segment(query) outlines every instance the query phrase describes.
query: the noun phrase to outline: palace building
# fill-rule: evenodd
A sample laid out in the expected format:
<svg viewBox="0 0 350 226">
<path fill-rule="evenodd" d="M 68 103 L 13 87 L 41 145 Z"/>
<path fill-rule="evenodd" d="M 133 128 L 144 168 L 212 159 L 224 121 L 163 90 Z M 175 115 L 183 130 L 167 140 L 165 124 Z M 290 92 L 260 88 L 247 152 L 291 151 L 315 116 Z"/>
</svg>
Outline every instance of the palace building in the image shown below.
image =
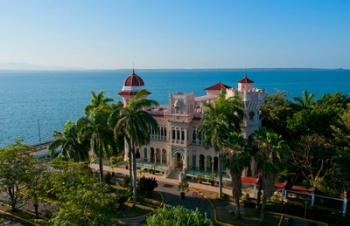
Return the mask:
<svg viewBox="0 0 350 226">
<path fill-rule="evenodd" d="M 261 119 L 260 108 L 266 96 L 265 90 L 254 88 L 253 83 L 246 75 L 238 81 L 237 88 L 226 85 L 220 82 L 204 89 L 206 95 L 200 96 L 195 96 L 194 93 L 181 93 L 181 92 L 170 94 L 168 105 L 162 105 L 152 109 L 146 109 L 159 124 L 159 128 L 151 133 L 151 142 L 146 146 L 138 147 L 136 152 L 137 162 L 137 167 L 146 170 L 152 170 L 164 174 L 165 177 L 170 177 L 177 178 L 180 171 L 183 172 L 188 176 L 193 177 L 200 175 L 204 177 L 212 177 L 218 172 L 218 154 L 211 148 L 204 147 L 202 134 L 198 134 L 196 129 L 200 123 L 204 109 L 203 107 L 204 103 L 214 101 L 218 96 L 222 90 L 226 90 L 226 97 L 235 96 L 239 96 L 242 100 L 244 104 L 244 118 L 242 128 L 242 132 L 245 138 L 261 127 Z M 137 75 L 133 69 L 132 74 L 126 78 L 122 89 L 119 93 L 125 105 L 135 95 L 138 90 L 145 89 L 145 84 L 142 78 Z M 255 175 L 254 162 L 245 172 L 243 176 L 248 176 Z M 124 159 L 128 160 L 128 148 L 126 144 Z M 228 179 L 229 175 L 225 172 L 224 178 Z"/>
</svg>

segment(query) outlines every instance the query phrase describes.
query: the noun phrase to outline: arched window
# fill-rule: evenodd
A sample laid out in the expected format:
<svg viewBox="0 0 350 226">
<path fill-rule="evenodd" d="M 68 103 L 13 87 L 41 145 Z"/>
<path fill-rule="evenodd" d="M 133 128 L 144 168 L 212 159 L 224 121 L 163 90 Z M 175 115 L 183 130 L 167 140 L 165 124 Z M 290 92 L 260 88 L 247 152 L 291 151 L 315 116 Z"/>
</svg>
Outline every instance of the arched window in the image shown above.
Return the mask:
<svg viewBox="0 0 350 226">
<path fill-rule="evenodd" d="M 205 157 L 202 153 L 199 158 L 199 169 L 202 171 L 204 171 L 204 165 Z"/>
<path fill-rule="evenodd" d="M 196 170 L 196 155 L 192 155 L 192 170 Z"/>
<path fill-rule="evenodd" d="M 138 148 L 137 147 L 136 156 L 135 155 L 136 159 L 139 159 L 140 157 L 140 153 Z"/>
<path fill-rule="evenodd" d="M 250 112 L 249 113 L 249 118 L 250 120 L 254 120 L 255 113 L 252 111 Z"/>
</svg>

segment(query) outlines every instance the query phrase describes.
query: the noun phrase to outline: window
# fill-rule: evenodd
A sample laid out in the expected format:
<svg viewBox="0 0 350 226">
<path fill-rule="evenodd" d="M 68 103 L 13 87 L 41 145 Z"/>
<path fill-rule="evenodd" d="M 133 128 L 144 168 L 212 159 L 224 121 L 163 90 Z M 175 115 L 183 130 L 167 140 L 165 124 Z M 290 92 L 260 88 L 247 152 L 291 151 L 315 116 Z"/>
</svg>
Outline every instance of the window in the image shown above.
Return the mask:
<svg viewBox="0 0 350 226">
<path fill-rule="evenodd" d="M 192 142 L 195 143 L 196 143 L 196 130 L 194 129 L 192 136 Z"/>
<path fill-rule="evenodd" d="M 192 158 L 192 169 L 195 170 L 196 170 L 196 155 L 193 155 Z"/>
<path fill-rule="evenodd" d="M 255 113 L 252 111 L 250 112 L 249 113 L 249 118 L 250 120 L 254 120 Z"/>
<path fill-rule="evenodd" d="M 147 157 L 147 148 L 145 146 L 144 151 L 144 158 L 146 161 Z"/>
</svg>

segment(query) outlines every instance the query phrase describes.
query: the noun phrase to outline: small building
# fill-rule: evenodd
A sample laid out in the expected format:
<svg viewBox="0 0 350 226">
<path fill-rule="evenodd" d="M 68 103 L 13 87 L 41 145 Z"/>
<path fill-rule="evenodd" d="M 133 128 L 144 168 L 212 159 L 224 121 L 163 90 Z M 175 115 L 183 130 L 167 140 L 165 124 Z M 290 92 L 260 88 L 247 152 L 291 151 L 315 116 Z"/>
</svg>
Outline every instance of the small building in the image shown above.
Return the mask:
<svg viewBox="0 0 350 226">
<path fill-rule="evenodd" d="M 205 147 L 203 143 L 203 136 L 197 130 L 204 112 L 203 103 L 212 102 L 219 96 L 222 90 L 226 90 L 226 97 L 239 96 L 242 100 L 244 104 L 244 120 L 242 126 L 242 132 L 245 138 L 260 128 L 261 124 L 260 108 L 266 96 L 264 90 L 252 87 L 254 82 L 245 75 L 242 79 L 238 81 L 237 88 L 226 85 L 220 82 L 204 89 L 205 95 L 196 97 L 194 93 L 183 93 L 179 92 L 170 94 L 168 105 L 163 105 L 147 110 L 159 123 L 159 127 L 150 134 L 152 140 L 148 145 L 137 148 L 136 152 L 138 168 L 157 171 L 162 173 L 167 177 L 171 177 L 178 178 L 179 172 L 183 172 L 188 176 L 197 177 L 195 176 L 212 177 L 218 173 L 218 154 L 211 148 Z M 145 84 L 141 77 L 137 75 L 133 69 L 132 74 L 126 78 L 123 86 L 119 94 L 123 99 L 125 105 L 135 94 L 139 89 L 145 89 Z M 252 166 L 245 170 L 242 176 L 255 176 L 255 168 L 253 162 Z M 126 144 L 124 159 L 128 160 L 128 148 Z M 229 179 L 229 175 L 225 172 L 224 178 Z"/>
</svg>

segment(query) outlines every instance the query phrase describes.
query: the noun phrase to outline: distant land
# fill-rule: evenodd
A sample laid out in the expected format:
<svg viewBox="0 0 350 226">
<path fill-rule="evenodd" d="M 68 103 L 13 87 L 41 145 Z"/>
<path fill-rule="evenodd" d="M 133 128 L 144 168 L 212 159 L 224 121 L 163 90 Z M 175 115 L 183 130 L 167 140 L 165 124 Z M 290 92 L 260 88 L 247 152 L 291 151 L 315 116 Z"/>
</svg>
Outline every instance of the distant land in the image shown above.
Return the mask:
<svg viewBox="0 0 350 226">
<path fill-rule="evenodd" d="M 119 71 L 130 70 L 130 68 L 114 68 L 116 69 L 110 68 L 87 68 L 71 67 L 57 66 L 43 65 L 27 63 L 0 63 L 0 70 L 3 71 L 106 71 L 117 70 Z M 136 68 L 137 70 L 154 71 L 175 71 L 173 70 L 182 71 L 194 70 L 199 71 L 213 71 L 211 70 L 220 71 L 278 71 L 311 71 L 334 70 L 350 70 L 350 68 L 311 68 L 287 67 L 265 68 L 254 67 L 242 68 L 206 68 L 201 68 Z"/>
</svg>

